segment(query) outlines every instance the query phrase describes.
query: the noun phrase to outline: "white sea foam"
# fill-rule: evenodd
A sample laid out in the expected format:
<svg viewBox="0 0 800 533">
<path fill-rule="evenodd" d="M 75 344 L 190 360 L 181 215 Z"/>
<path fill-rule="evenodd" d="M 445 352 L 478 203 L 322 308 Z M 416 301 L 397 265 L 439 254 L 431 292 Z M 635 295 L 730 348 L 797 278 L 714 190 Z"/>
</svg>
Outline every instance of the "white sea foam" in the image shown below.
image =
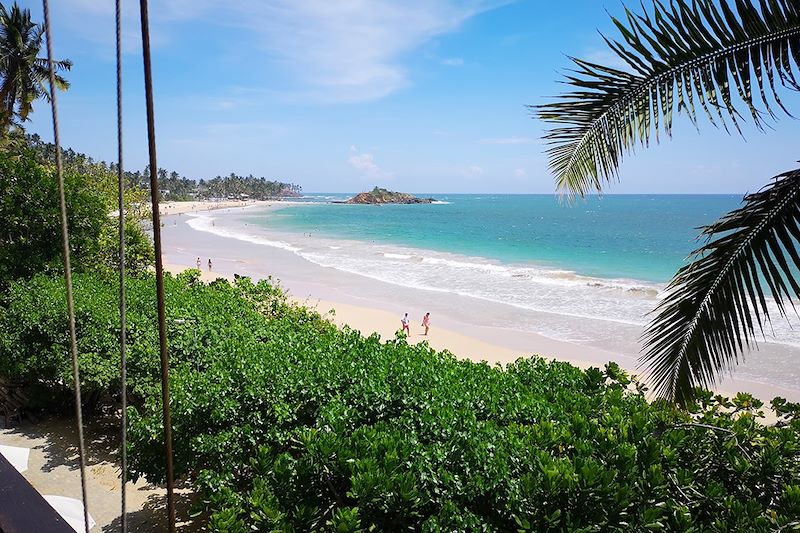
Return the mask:
<svg viewBox="0 0 800 533">
<path fill-rule="evenodd" d="M 246 232 L 232 231 L 228 229 L 220 227 L 216 227 L 213 223 L 216 219 L 210 216 L 190 213 L 187 222 L 189 226 L 196 230 L 211 233 L 219 236 L 257 244 L 269 246 L 282 249 L 293 252 L 299 252 L 301 248 L 282 241 L 277 241 L 263 238 Z"/>
<path fill-rule="evenodd" d="M 439 252 L 384 246 L 393 250 L 369 253 L 367 244 L 349 240 L 348 245 L 333 253 L 328 249 L 306 247 L 297 254 L 315 264 L 397 285 L 430 291 L 449 293 L 529 311 L 640 326 L 645 323 L 643 316 L 651 307 L 652 297 L 657 291 L 657 287 L 632 280 L 602 280 L 578 276 L 573 272 L 522 265 L 503 265 L 479 258 L 459 257 Z M 632 293 L 632 288 L 641 292 Z"/>
<path fill-rule="evenodd" d="M 311 199 L 328 200 L 328 201 L 342 198 L 342 196 L 320 195 L 304 195 L 300 198 L 307 199 Z M 319 203 L 328 203 L 326 202 L 316 202 Z"/>
<path fill-rule="evenodd" d="M 507 264 L 483 258 L 399 246 L 287 233 L 278 234 L 253 225 L 243 226 L 232 219 L 217 220 L 207 215 L 193 215 L 187 223 L 194 229 L 292 252 L 315 264 L 395 285 L 439 293 L 449 293 L 508 307 L 512 318 L 496 325 L 528 329 L 555 338 L 592 342 L 599 334 L 612 335 L 616 324 L 643 328 L 651 318 L 647 315 L 659 304 L 661 285 L 632 279 L 607 279 L 580 275 L 573 271 L 532 264 Z M 781 319 L 772 323 L 775 334 L 758 341 L 800 347 L 800 332 Z M 513 317 L 517 317 L 517 323 L 509 324 Z M 527 312 L 538 313 L 534 319 Z"/>
<path fill-rule="evenodd" d="M 422 262 L 431 265 L 442 265 L 457 269 L 465 269 L 507 274 L 511 272 L 507 267 L 487 262 L 475 262 L 446 259 L 438 257 L 423 256 Z"/>
</svg>

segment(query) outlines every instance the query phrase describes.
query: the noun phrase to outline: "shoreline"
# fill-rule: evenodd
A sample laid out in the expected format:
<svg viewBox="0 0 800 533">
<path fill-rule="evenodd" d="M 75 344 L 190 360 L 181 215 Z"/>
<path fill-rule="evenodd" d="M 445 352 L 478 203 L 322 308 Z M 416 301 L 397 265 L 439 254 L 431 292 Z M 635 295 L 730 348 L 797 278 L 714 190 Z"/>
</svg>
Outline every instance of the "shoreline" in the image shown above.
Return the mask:
<svg viewBox="0 0 800 533">
<path fill-rule="evenodd" d="M 225 200 L 218 201 L 200 200 L 194 201 L 168 201 L 159 203 L 159 212 L 162 217 L 173 215 L 178 215 L 224 209 L 229 209 L 233 208 L 238 209 L 249 207 L 265 206 L 279 202 L 291 203 L 290 200 Z"/>
<path fill-rule="evenodd" d="M 279 284 L 295 302 L 316 308 L 323 316 L 333 309 L 332 321 L 341 327 L 346 324 L 366 335 L 377 333 L 384 339 L 391 339 L 400 327 L 400 317 L 408 311 L 412 327 L 409 343 L 427 341 L 435 350 L 447 350 L 459 357 L 491 364 L 506 364 L 519 358 L 534 355 L 566 362 L 582 368 L 593 366 L 602 368 L 610 361 L 617 362 L 623 369 L 646 380 L 642 372 L 637 371 L 637 352 L 628 352 L 596 343 L 556 339 L 533 332 L 507 328 L 481 321 L 484 313 L 506 312 L 501 305 L 476 300 L 467 296 L 433 294 L 421 289 L 403 289 L 383 282 L 315 264 L 289 251 L 252 242 L 246 242 L 198 230 L 175 217 L 164 225 L 164 244 L 163 257 L 166 270 L 175 273 L 195 266 L 194 257 L 201 256 L 202 278 L 207 281 L 221 277 L 232 279 L 234 274 L 251 277 L 254 281 L 270 277 L 279 280 Z M 800 401 L 800 390 L 739 377 L 726 377 L 715 389 L 729 397 L 740 391 L 749 392 L 767 404 L 773 397 L 781 396 L 790 401 Z M 431 331 L 428 337 L 421 335 L 420 317 L 427 311 L 432 311 Z M 207 271 L 206 260 L 213 255 L 213 272 Z"/>
<path fill-rule="evenodd" d="M 538 356 L 544 359 L 565 362 L 582 369 L 596 367 L 602 370 L 608 362 L 617 362 L 621 368 L 645 383 L 647 377 L 622 361 L 619 355 L 599 349 L 591 349 L 586 346 L 526 332 L 529 341 L 533 341 L 534 348 L 525 349 L 513 347 L 515 343 L 504 342 L 500 337 L 509 333 L 499 328 L 486 328 L 495 337 L 487 340 L 484 336 L 471 335 L 457 328 L 437 326 L 433 321 L 428 337 L 418 332 L 422 329 L 414 317 L 412 321 L 411 335 L 406 338 L 409 344 L 425 342 L 438 351 L 448 351 L 457 357 L 479 363 L 504 366 L 521 358 Z M 384 340 L 393 339 L 396 331 L 400 329 L 400 316 L 384 309 L 325 299 L 290 295 L 289 300 L 293 303 L 306 306 L 315 310 L 341 328 L 346 326 L 366 336 L 376 333 Z M 730 398 L 741 392 L 747 392 L 764 402 L 765 421 L 774 421 L 768 402 L 777 396 L 796 402 L 800 399 L 800 391 L 759 382 L 727 378 L 714 392 Z M 233 282 L 234 274 L 224 275 L 201 269 L 201 280 L 208 283 L 221 278 Z M 164 270 L 174 275 L 196 267 L 164 262 Z"/>
<path fill-rule="evenodd" d="M 526 356 L 524 351 L 484 340 L 455 329 L 439 326 L 433 321 L 428 337 L 422 334 L 421 317 L 411 317 L 411 334 L 406 338 L 410 345 L 425 342 L 438 351 L 446 350 L 457 356 L 477 362 L 485 361 L 490 364 L 507 364 Z M 383 340 L 394 338 L 395 332 L 400 330 L 400 316 L 383 309 L 310 296 L 302 297 L 290 294 L 289 300 L 296 304 L 306 306 L 315 310 L 341 328 L 347 326 L 367 336 L 377 332 Z M 542 346 L 558 347 L 564 349 L 582 347 L 564 342 L 537 335 Z M 234 280 L 233 274 L 221 275 L 201 268 L 201 281 L 210 282 L 220 278 L 230 281 Z M 597 362 L 582 359 L 576 355 L 566 358 L 553 358 L 567 361 L 582 368 L 597 366 Z M 174 275 L 196 266 L 171 263 L 164 261 L 164 269 Z"/>
</svg>

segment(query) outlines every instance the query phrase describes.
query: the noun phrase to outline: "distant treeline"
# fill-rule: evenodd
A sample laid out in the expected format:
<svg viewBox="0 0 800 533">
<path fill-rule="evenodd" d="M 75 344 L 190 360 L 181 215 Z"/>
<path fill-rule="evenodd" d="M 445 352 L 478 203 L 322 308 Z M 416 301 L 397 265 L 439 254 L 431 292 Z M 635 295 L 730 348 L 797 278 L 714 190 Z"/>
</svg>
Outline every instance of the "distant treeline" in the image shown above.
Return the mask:
<svg viewBox="0 0 800 533">
<path fill-rule="evenodd" d="M 179 176 L 176 172 L 167 173 L 165 169 L 158 169 L 159 183 L 164 197 L 173 200 L 186 200 L 198 198 L 206 199 L 215 198 L 242 198 L 244 194 L 251 199 L 263 200 L 280 197 L 288 197 L 299 196 L 301 189 L 299 185 L 267 179 L 263 177 L 256 177 L 251 174 L 247 176 L 240 176 L 232 173 L 227 176 L 217 176 L 213 178 L 196 181 Z"/>
<path fill-rule="evenodd" d="M 263 200 L 281 197 L 298 197 L 302 188 L 297 184 L 258 177 L 252 175 L 242 176 L 232 173 L 227 176 L 216 176 L 211 178 L 189 179 L 175 171 L 159 168 L 157 172 L 162 199 L 169 200 L 220 199 L 247 197 L 251 199 Z M 62 150 L 62 159 L 65 167 L 73 169 L 82 174 L 117 173 L 117 164 L 94 160 L 92 157 L 69 148 Z M 55 164 L 56 149 L 54 144 L 45 142 L 37 135 L 26 135 L 28 144 L 42 161 Z M 124 171 L 126 186 L 134 188 L 150 189 L 149 176 L 149 165 L 142 170 L 132 171 Z"/>
</svg>

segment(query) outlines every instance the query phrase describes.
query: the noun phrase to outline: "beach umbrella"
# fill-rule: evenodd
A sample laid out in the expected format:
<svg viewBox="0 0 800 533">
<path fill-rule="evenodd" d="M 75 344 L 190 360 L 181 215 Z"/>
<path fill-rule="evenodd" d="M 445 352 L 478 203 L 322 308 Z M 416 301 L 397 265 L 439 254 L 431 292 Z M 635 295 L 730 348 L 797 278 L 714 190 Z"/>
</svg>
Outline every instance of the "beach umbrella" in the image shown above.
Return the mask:
<svg viewBox="0 0 800 533">
<path fill-rule="evenodd" d="M 44 495 L 43 497 L 70 526 L 78 533 L 84 533 L 84 510 L 83 503 L 77 499 L 67 497 L 51 495 Z M 96 524 L 95 520 L 89 515 L 89 526 L 90 530 Z"/>
<path fill-rule="evenodd" d="M 28 468 L 29 448 L 1 445 L 0 446 L 0 455 L 3 455 L 13 467 L 21 473 L 26 471 Z"/>
</svg>

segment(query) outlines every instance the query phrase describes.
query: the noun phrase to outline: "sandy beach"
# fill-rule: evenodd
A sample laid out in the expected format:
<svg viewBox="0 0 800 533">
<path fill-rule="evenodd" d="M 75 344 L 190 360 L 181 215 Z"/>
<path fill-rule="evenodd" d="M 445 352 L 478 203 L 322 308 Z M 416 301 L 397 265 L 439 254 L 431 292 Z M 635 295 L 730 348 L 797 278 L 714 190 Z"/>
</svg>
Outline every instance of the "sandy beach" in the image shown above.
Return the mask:
<svg viewBox="0 0 800 533">
<path fill-rule="evenodd" d="M 262 205 L 268 205 L 275 202 L 260 201 L 258 200 L 227 200 L 223 201 L 176 201 L 162 202 L 158 205 L 161 216 L 186 214 L 187 213 L 209 211 L 220 209 L 250 207 Z"/>
<path fill-rule="evenodd" d="M 493 332 L 489 329 L 480 337 L 463 333 L 457 329 L 432 325 L 428 335 L 424 335 L 420 317 L 411 317 L 411 334 L 406 340 L 411 344 L 426 342 L 436 350 L 446 350 L 456 355 L 478 362 L 485 361 L 491 364 L 507 364 L 521 357 L 525 352 L 494 341 L 493 335 L 503 335 L 500 331 Z M 314 298 L 311 294 L 302 296 L 290 291 L 290 299 L 297 304 L 313 308 L 340 327 L 348 326 L 366 335 L 377 333 L 384 339 L 393 338 L 401 326 L 400 316 L 384 309 L 325 299 Z M 531 337 L 537 354 L 558 353 L 563 355 L 555 358 L 568 361 L 577 366 L 584 368 L 598 365 L 599 359 L 592 361 L 580 359 L 581 346 L 536 335 Z M 235 273 L 215 268 L 210 272 L 206 264 L 202 264 L 201 279 L 207 282 L 222 278 L 232 281 Z M 174 274 L 178 274 L 189 268 L 196 268 L 195 265 L 178 264 L 164 261 L 165 270 Z M 613 354 L 597 351 L 597 357 Z M 260 278 L 253 277 L 254 280 L 267 278 L 266 274 Z"/>
<path fill-rule="evenodd" d="M 376 332 L 383 338 L 392 338 L 399 328 L 402 314 L 408 311 L 411 322 L 410 343 L 427 341 L 434 349 L 447 350 L 458 356 L 492 364 L 504 364 L 522 357 L 534 355 L 565 361 L 580 367 L 597 366 L 602 368 L 608 361 L 614 361 L 633 374 L 641 375 L 638 365 L 638 329 L 619 327 L 620 335 L 606 343 L 585 343 L 552 338 L 529 331 L 494 325 L 487 317 L 514 314 L 515 310 L 502 305 L 455 294 L 441 294 L 413 288 L 404 288 L 337 269 L 314 264 L 279 246 L 265 246 L 256 241 L 241 240 L 194 229 L 183 216 L 168 216 L 164 218 L 163 239 L 165 268 L 173 272 L 195 267 L 199 256 L 204 280 L 212 280 L 221 277 L 232 279 L 234 274 L 249 276 L 255 280 L 273 277 L 296 301 L 315 308 L 322 314 L 331 312 L 331 319 L 340 326 L 346 325 L 367 335 Z M 782 396 L 792 401 L 800 401 L 800 390 L 731 375 L 717 387 L 722 394 L 732 395 L 739 391 L 747 391 L 767 402 L 775 396 Z M 421 318 L 427 312 L 431 312 L 431 330 L 428 336 L 422 336 Z M 200 206 L 176 206 L 175 210 L 185 213 L 204 209 Z M 223 217 L 236 213 L 236 207 L 224 207 L 216 212 Z M 207 263 L 209 257 L 214 262 L 210 272 Z"/>
</svg>

